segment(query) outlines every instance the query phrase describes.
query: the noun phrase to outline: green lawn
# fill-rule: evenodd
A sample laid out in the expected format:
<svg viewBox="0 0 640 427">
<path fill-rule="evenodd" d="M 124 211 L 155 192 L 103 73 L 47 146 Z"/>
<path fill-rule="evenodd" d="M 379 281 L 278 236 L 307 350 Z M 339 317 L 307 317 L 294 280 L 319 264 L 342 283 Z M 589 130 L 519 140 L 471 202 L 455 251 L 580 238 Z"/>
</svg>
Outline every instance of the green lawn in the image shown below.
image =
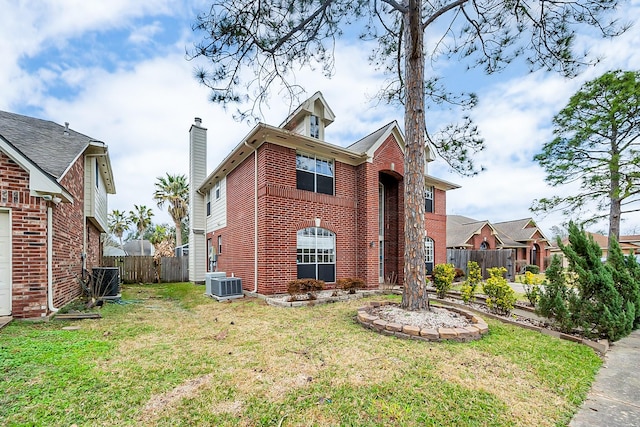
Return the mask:
<svg viewBox="0 0 640 427">
<path fill-rule="evenodd" d="M 481 340 L 471 343 L 429 343 L 396 339 L 366 330 L 354 321 L 357 308 L 363 304 L 363 300 L 297 309 L 275 308 L 253 298 L 223 304 L 202 296 L 204 288 L 188 284 L 125 287 L 125 305 L 108 304 L 102 310 L 103 319 L 38 323 L 14 321 L 0 332 L 0 419 L 4 425 L 52 425 L 285 426 L 540 426 L 565 425 L 581 403 L 602 361 L 587 347 L 488 320 L 491 332 Z M 61 328 L 76 324 L 82 329 L 70 332 Z"/>
</svg>

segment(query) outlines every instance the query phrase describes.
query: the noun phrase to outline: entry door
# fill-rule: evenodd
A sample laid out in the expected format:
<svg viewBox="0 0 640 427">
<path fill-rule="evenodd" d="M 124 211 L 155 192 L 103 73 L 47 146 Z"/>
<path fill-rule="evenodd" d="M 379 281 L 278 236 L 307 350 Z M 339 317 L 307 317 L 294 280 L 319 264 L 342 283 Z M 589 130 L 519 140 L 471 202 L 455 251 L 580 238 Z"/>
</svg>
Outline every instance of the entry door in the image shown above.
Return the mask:
<svg viewBox="0 0 640 427">
<path fill-rule="evenodd" d="M 11 315 L 11 251 L 10 230 L 9 211 L 0 211 L 0 316 Z"/>
</svg>

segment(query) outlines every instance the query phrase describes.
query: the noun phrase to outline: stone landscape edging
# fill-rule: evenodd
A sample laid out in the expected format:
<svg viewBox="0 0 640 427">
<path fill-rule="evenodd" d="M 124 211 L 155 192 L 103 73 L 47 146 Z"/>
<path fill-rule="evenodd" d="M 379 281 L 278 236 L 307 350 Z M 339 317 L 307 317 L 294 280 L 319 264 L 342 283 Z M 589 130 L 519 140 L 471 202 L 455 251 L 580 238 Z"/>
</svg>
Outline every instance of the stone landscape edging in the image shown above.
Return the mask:
<svg viewBox="0 0 640 427">
<path fill-rule="evenodd" d="M 440 328 L 436 329 L 428 328 L 421 328 L 417 326 L 386 321 L 374 315 L 370 314 L 370 309 L 387 305 L 396 305 L 398 304 L 390 301 L 383 302 L 370 302 L 369 306 L 358 308 L 357 321 L 363 326 L 385 335 L 395 336 L 404 339 L 411 339 L 425 341 L 435 341 L 437 342 L 447 340 L 462 342 L 478 340 L 489 331 L 489 327 L 483 319 L 464 309 L 457 307 L 447 307 L 446 309 L 453 311 L 467 318 L 473 324 L 462 328 Z"/>
<path fill-rule="evenodd" d="M 585 345 L 593 349 L 602 355 L 606 354 L 609 348 L 609 342 L 606 340 L 594 341 L 584 338 L 544 328 L 533 325 L 521 323 L 501 316 L 474 309 L 465 305 L 432 297 L 431 300 L 453 307 L 463 308 L 465 309 L 501 322 L 528 329 L 547 335 Z"/>
</svg>

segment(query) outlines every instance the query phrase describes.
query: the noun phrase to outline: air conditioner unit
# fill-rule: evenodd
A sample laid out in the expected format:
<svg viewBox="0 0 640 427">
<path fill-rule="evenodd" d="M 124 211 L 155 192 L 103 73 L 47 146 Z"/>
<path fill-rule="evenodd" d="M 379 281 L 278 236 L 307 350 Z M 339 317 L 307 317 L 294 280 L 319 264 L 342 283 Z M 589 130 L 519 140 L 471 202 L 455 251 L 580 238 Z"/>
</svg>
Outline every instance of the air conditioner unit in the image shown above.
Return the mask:
<svg viewBox="0 0 640 427">
<path fill-rule="evenodd" d="M 205 274 L 205 294 L 208 296 L 212 296 L 212 289 L 213 285 L 212 283 L 214 279 L 225 278 L 227 273 L 223 272 L 208 272 L 206 273 Z"/>
<path fill-rule="evenodd" d="M 242 298 L 243 296 L 242 282 L 240 278 L 232 277 L 226 277 L 224 278 L 214 278 L 211 282 L 211 296 L 219 301 L 236 298 Z"/>
</svg>

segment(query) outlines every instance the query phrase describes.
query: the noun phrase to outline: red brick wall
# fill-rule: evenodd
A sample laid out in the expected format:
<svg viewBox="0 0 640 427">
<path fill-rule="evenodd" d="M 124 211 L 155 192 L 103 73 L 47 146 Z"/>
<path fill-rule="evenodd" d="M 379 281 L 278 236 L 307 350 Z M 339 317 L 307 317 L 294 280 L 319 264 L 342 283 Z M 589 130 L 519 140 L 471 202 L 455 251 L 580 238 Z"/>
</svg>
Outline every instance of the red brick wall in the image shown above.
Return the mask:
<svg viewBox="0 0 640 427">
<path fill-rule="evenodd" d="M 17 318 L 46 316 L 47 307 L 47 260 L 46 235 L 47 213 L 46 204 L 42 199 L 30 196 L 29 183 L 29 174 L 4 154 L 0 151 L 0 208 L 10 208 L 12 229 L 11 235 L 12 243 L 12 315 Z"/>
<path fill-rule="evenodd" d="M 496 239 L 494 234 L 493 236 L 491 227 L 486 223 L 481 230 L 480 234 L 473 235 L 469 241 L 473 246 L 468 249 L 474 249 L 479 250 L 481 244 L 486 237 L 486 240 L 489 245 L 488 249 L 492 250 L 497 248 L 497 244 Z"/>
<path fill-rule="evenodd" d="M 81 294 L 81 290 L 78 280 L 82 273 L 82 267 L 84 212 L 84 157 L 80 156 L 71 167 L 60 182 L 74 198 L 73 203 L 61 203 L 53 209 L 53 294 L 54 307 L 59 308 Z M 87 267 L 91 257 L 91 263 L 98 264 L 95 249 L 87 252 L 92 255 L 88 258 Z M 99 236 L 95 237 L 96 229 L 90 238 L 92 247 L 99 244 Z"/>
<path fill-rule="evenodd" d="M 385 205 L 385 273 L 396 272 L 399 284 L 403 282 L 404 248 L 403 180 L 404 156 L 392 135 L 377 150 L 372 161 L 356 167 L 335 161 L 335 195 L 325 195 L 296 189 L 296 150 L 269 143 L 262 144 L 258 152 L 258 231 L 258 294 L 284 293 L 288 282 L 296 278 L 296 239 L 298 230 L 315 226 L 316 217 L 320 219 L 320 226 L 336 233 L 336 278 L 357 276 L 364 279 L 369 287 L 377 287 L 379 278 L 378 253 L 378 186 L 381 179 L 387 187 Z M 252 155 L 227 176 L 227 227 L 207 234 L 216 246 L 218 237 L 222 235 L 223 251 L 218 257 L 218 270 L 243 279 L 243 289 L 254 290 L 254 159 Z M 435 241 L 436 262 L 444 262 L 446 257 L 446 210 L 445 191 L 436 190 L 436 214 L 430 214 L 427 220 L 430 235 Z"/>
<path fill-rule="evenodd" d="M 74 202 L 56 205 L 41 198 L 30 196 L 29 183 L 29 174 L 0 151 L 0 208 L 10 208 L 12 228 L 12 315 L 18 318 L 41 317 L 47 315 L 47 287 L 48 283 L 47 266 L 47 205 L 52 207 L 53 245 L 52 262 L 54 306 L 59 308 L 81 294 L 81 289 L 77 279 L 82 274 L 82 263 L 84 215 L 84 160 L 82 156 L 74 163 L 60 182 L 63 187 L 72 195 Z M 88 224 L 87 269 L 100 264 L 101 254 L 100 231 L 92 224 Z"/>
</svg>

